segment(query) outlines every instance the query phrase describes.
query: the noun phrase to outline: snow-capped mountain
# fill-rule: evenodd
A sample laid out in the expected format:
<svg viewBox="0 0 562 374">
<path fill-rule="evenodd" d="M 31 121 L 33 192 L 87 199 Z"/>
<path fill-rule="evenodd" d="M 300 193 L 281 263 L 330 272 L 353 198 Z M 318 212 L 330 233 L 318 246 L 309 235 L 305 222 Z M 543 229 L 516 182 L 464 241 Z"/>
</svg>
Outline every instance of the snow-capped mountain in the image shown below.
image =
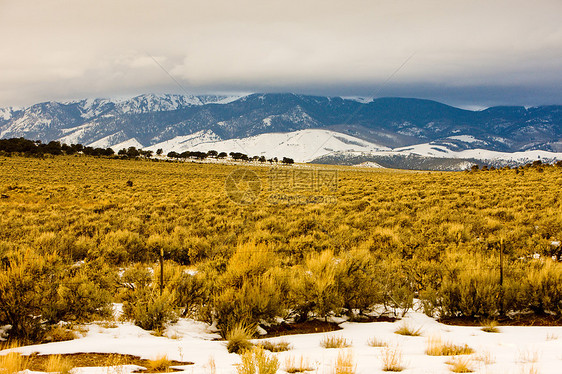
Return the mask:
<svg viewBox="0 0 562 374">
<path fill-rule="evenodd" d="M 562 152 L 562 106 L 518 107 L 494 107 L 479 111 L 464 110 L 429 100 L 397 98 L 382 98 L 376 99 L 309 96 L 293 94 L 255 94 L 231 97 L 227 96 L 158 95 L 149 94 L 127 99 L 91 99 L 66 102 L 47 102 L 24 108 L 0 108 L 0 138 L 22 137 L 45 141 L 58 141 L 118 149 L 129 144 L 153 150 L 161 148 L 165 151 L 202 150 L 212 146 L 218 151 L 243 151 L 240 145 L 254 155 L 273 155 L 273 151 L 288 152 L 284 156 L 309 160 L 321 157 L 335 159 L 335 154 L 374 153 L 394 149 L 397 156 L 416 153 L 419 157 L 447 158 L 488 157 L 487 151 L 508 153 L 525 152 L 530 157 L 540 156 L 526 151 Z M 469 152 L 476 149 L 485 151 Z"/>
<path fill-rule="evenodd" d="M 372 143 L 355 137 L 327 130 L 314 129 L 284 133 L 268 133 L 240 139 L 232 139 L 215 142 L 207 142 L 196 145 L 188 150 L 207 152 L 212 149 L 218 152 L 238 152 L 253 156 L 264 156 L 268 158 L 276 158 L 288 157 L 292 158 L 297 162 L 308 162 L 325 155 L 337 152 L 367 152 L 390 151 L 390 148 Z"/>
</svg>

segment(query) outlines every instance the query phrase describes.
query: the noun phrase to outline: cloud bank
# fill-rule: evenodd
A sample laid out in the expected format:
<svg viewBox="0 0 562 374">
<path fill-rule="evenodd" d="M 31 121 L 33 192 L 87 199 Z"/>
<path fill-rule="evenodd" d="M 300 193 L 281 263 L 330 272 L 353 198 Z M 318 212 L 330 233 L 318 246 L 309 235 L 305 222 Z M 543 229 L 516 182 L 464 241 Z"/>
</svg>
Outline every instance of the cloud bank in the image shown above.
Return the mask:
<svg viewBox="0 0 562 374">
<path fill-rule="evenodd" d="M 95 97 L 110 97 L 153 92 L 201 93 L 210 92 L 279 92 L 290 91 L 315 94 L 373 96 L 405 96 L 429 98 L 464 106 L 506 104 L 532 105 L 562 103 L 562 3 L 558 0 L 521 1 L 517 0 L 473 1 L 456 0 L 328 1 L 307 0 L 274 2 L 252 0 L 230 1 L 217 0 L 193 1 L 98 0 L 94 2 L 77 0 L 9 1 L 0 2 L 0 106 L 27 105 L 40 101 Z"/>
</svg>

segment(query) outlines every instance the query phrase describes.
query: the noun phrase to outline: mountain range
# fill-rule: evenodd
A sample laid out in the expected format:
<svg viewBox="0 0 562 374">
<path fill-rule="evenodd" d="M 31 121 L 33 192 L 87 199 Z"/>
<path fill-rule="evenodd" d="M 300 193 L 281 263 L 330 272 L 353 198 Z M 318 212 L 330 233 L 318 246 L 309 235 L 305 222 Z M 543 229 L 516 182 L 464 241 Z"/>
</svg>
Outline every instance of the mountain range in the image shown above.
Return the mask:
<svg viewBox="0 0 562 374">
<path fill-rule="evenodd" d="M 249 155 L 284 156 L 293 157 L 296 161 L 357 164 L 366 163 L 388 166 L 409 165 L 404 160 L 437 160 L 433 168 L 463 168 L 468 163 L 515 164 L 539 158 L 546 160 L 562 160 L 562 110 L 561 105 L 531 107 L 509 106 L 493 107 L 478 111 L 465 110 L 429 100 L 405 98 L 382 98 L 371 100 L 291 94 L 252 94 L 243 96 L 146 94 L 126 99 L 90 99 L 62 102 L 45 102 L 22 108 L 0 108 L 0 138 L 23 137 L 47 142 L 54 140 L 69 144 L 79 143 L 99 147 L 110 147 L 116 150 L 132 146 L 154 150 L 161 148 L 165 151 L 208 150 L 243 152 Z"/>
</svg>

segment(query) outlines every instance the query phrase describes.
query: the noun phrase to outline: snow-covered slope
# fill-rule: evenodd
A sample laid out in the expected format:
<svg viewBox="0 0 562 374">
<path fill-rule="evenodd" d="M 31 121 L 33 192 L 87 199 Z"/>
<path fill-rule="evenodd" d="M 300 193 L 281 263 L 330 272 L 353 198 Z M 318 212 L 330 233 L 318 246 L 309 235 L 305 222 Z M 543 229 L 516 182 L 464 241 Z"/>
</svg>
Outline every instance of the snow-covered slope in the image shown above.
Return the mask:
<svg viewBox="0 0 562 374">
<path fill-rule="evenodd" d="M 0 119 L 7 120 L 11 119 L 12 118 L 13 108 L 9 107 L 7 108 L 0 108 Z"/>
<path fill-rule="evenodd" d="M 389 148 L 381 146 L 347 135 L 327 130 L 312 129 L 283 133 L 268 133 L 241 139 L 233 139 L 199 144 L 189 150 L 204 151 L 215 150 L 219 152 L 240 152 L 252 156 L 264 156 L 268 158 L 279 157 L 277 158 L 288 157 L 292 158 L 297 162 L 307 162 L 324 155 L 334 152 L 352 151 L 359 152 L 368 152 L 390 150 Z"/>
<path fill-rule="evenodd" d="M 152 145 L 146 148 L 147 150 L 151 150 L 155 153 L 158 149 L 162 149 L 164 154 L 174 151 L 180 153 L 185 151 L 192 150 L 194 146 L 203 143 L 208 143 L 221 141 L 221 138 L 214 133 L 213 131 L 209 130 L 203 130 L 190 135 L 182 136 L 178 136 L 172 139 Z"/>
<path fill-rule="evenodd" d="M 63 129 L 61 131 L 65 135 L 56 140 L 65 144 L 83 144 L 83 140 L 88 138 L 88 132 L 92 130 L 96 125 L 95 123 L 86 123 L 86 124 L 71 128 Z M 103 148 L 103 145 L 98 146 Z"/>
<path fill-rule="evenodd" d="M 135 147 L 135 148 L 139 149 L 143 148 L 143 146 L 137 139 L 133 138 L 126 140 L 117 144 L 112 145 L 110 148 L 111 148 L 116 152 L 117 152 L 122 149 L 127 149 L 131 147 Z"/>
<path fill-rule="evenodd" d="M 354 165 L 358 167 L 371 168 L 385 168 L 379 164 L 375 162 L 367 161 L 357 165 Z"/>
<path fill-rule="evenodd" d="M 111 135 L 109 135 L 87 145 L 96 148 L 112 148 L 116 145 L 118 145 L 123 142 L 129 141 L 128 137 L 122 130 Z"/>
<path fill-rule="evenodd" d="M 221 152 L 239 152 L 250 156 L 264 156 L 268 158 L 276 158 L 288 157 L 292 158 L 297 162 L 308 162 L 315 161 L 326 162 L 327 157 L 331 159 L 331 163 L 342 163 L 347 164 L 352 160 L 363 160 L 357 163 L 368 162 L 371 167 L 377 164 L 375 160 L 364 160 L 372 156 L 377 157 L 403 157 L 414 155 L 432 159 L 459 159 L 453 165 L 451 170 L 470 167 L 474 159 L 492 165 L 498 165 L 502 162 L 512 165 L 528 163 L 538 159 L 548 162 L 562 159 L 562 153 L 551 152 L 539 150 L 531 150 L 523 152 L 501 152 L 488 150 L 480 148 L 466 149 L 466 143 L 480 145 L 482 141 L 471 136 L 460 135 L 447 138 L 439 142 L 425 143 L 393 149 L 348 135 L 333 131 L 318 129 L 309 129 L 282 133 L 268 133 L 244 138 L 223 140 L 210 130 L 202 131 L 186 136 L 179 136 L 167 141 L 156 144 L 145 148 L 154 151 L 161 148 L 165 154 L 171 151 L 175 151 L 179 153 L 186 151 L 199 151 L 206 152 L 210 150 Z"/>
<path fill-rule="evenodd" d="M 562 160 L 562 153 L 558 152 L 552 152 L 540 150 L 529 150 L 522 152 L 500 152 L 478 148 L 474 149 L 468 149 L 460 151 L 453 151 L 446 146 L 429 143 L 424 143 L 406 147 L 399 148 L 392 150 L 398 154 L 415 154 L 423 156 L 438 158 L 450 158 L 473 159 L 485 161 L 492 160 L 502 160 L 520 163 L 525 163 L 536 160 L 551 161 L 558 160 Z"/>
</svg>

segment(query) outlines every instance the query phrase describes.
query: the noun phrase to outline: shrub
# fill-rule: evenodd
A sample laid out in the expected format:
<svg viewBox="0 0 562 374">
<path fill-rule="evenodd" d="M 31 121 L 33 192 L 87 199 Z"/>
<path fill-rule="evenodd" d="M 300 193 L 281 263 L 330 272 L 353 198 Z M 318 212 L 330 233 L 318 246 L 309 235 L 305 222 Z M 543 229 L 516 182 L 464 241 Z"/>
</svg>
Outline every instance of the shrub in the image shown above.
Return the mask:
<svg viewBox="0 0 562 374">
<path fill-rule="evenodd" d="M 329 349 L 336 348 L 343 348 L 350 347 L 351 343 L 346 339 L 342 336 L 330 335 L 326 335 L 321 339 L 320 344 L 321 347 Z"/>
<path fill-rule="evenodd" d="M 378 281 L 376 264 L 372 255 L 367 249 L 361 250 L 354 250 L 344 253 L 342 258 L 337 267 L 336 280 L 336 287 L 341 298 L 341 301 L 348 314 L 353 318 L 353 312 L 356 308 L 360 313 L 366 310 L 373 305 L 382 302 L 383 292 L 382 287 Z"/>
<path fill-rule="evenodd" d="M 331 251 L 323 251 L 322 253 L 309 255 L 303 266 L 294 267 L 294 276 L 290 279 L 291 285 L 291 291 L 292 295 L 291 300 L 294 305 L 294 309 L 297 315 L 297 321 L 302 322 L 306 320 L 311 312 L 319 316 L 326 317 L 330 312 L 339 310 L 343 307 L 342 300 L 337 288 L 336 277 L 338 266 L 338 260 Z"/>
<path fill-rule="evenodd" d="M 442 317 L 464 317 L 488 318 L 498 315 L 502 310 L 505 314 L 510 311 L 518 311 L 522 309 L 516 304 L 523 304 L 518 300 L 522 282 L 516 280 L 520 277 L 524 277 L 523 264 L 514 264 L 509 267 L 511 276 L 504 280 L 503 288 L 499 283 L 499 273 L 496 269 L 498 258 L 488 257 L 481 253 L 477 252 L 470 256 L 448 253 L 443 260 L 443 269 L 447 270 L 439 284 L 435 284 L 421 295 L 425 298 L 424 309 L 429 314 L 436 312 Z M 488 246 L 495 245 L 493 239 Z"/>
<path fill-rule="evenodd" d="M 241 363 L 237 367 L 237 374 L 275 374 L 280 366 L 278 359 L 274 356 L 268 354 L 261 348 L 255 346 L 252 350 L 247 350 L 241 354 Z"/>
<path fill-rule="evenodd" d="M 478 316 L 488 316 L 495 315 L 500 308 L 498 296 L 500 292 L 499 280 L 496 272 L 492 272 L 487 270 L 463 270 L 456 279 L 445 278 L 439 291 L 442 297 L 442 311 L 445 316 L 451 316 L 460 315 L 473 317 Z"/>
<path fill-rule="evenodd" d="M 529 308 L 536 314 L 543 315 L 547 312 L 554 313 L 558 315 L 562 315 L 562 265 L 550 259 L 533 262 L 529 265 L 523 280 L 518 297 L 519 304 L 523 307 Z"/>
<path fill-rule="evenodd" d="M 252 348 L 253 344 L 249 341 L 253 336 L 252 332 L 254 329 L 246 324 L 238 323 L 226 333 L 227 344 L 226 346 L 229 353 L 241 353 Z"/>
<path fill-rule="evenodd" d="M 52 297 L 56 302 L 46 304 L 43 313 L 43 317 L 53 323 L 63 320 L 66 321 L 88 321 L 95 318 L 105 318 L 111 316 L 112 312 L 112 297 L 109 290 L 111 281 L 106 273 L 109 269 L 102 267 L 100 268 L 93 264 L 86 263 L 79 268 L 71 268 L 67 270 L 68 276 L 62 279 L 59 284 L 54 283 L 52 290 L 54 293 Z"/>
<path fill-rule="evenodd" d="M 39 341 L 43 332 L 40 320 L 44 307 L 57 301 L 45 298 L 45 291 L 49 285 L 47 278 L 49 271 L 49 262 L 55 262 L 53 255 L 42 257 L 34 255 L 31 251 L 25 251 L 9 258 L 9 264 L 5 270 L 0 271 L 0 325 L 11 325 L 9 332 L 9 338 L 17 338 L 27 341 Z"/>
<path fill-rule="evenodd" d="M 138 233 L 130 231 L 126 229 L 118 229 L 118 230 L 110 232 L 103 236 L 103 239 L 99 247 L 100 253 L 110 264 L 123 264 L 129 261 L 142 262 L 148 261 L 153 254 L 149 251 L 144 240 Z"/>
<path fill-rule="evenodd" d="M 6 260 L 8 264 L 0 274 L 0 325 L 10 324 L 9 337 L 32 341 L 41 341 L 49 325 L 54 325 L 62 320 L 69 321 L 86 321 L 98 317 L 107 317 L 111 312 L 111 295 L 109 291 L 110 284 L 105 273 L 107 269 L 101 269 L 92 264 L 86 263 L 79 266 L 71 266 L 67 264 L 56 254 L 39 256 L 27 249 L 9 256 Z M 55 326 L 51 333 L 57 335 L 57 331 Z M 64 339 L 69 338 L 69 334 L 65 334 Z"/>
<path fill-rule="evenodd" d="M 262 276 L 244 280 L 239 288 L 233 287 L 227 287 L 219 294 L 212 299 L 214 311 L 214 317 L 217 322 L 217 327 L 220 328 L 222 334 L 228 331 L 240 321 L 246 321 L 250 324 L 255 324 L 261 320 L 270 320 L 282 313 L 283 307 L 282 303 L 283 297 L 274 278 L 269 273 Z"/>
<path fill-rule="evenodd" d="M 215 360 L 213 356 L 210 356 L 206 365 L 205 366 L 206 368 L 205 373 L 208 374 L 216 374 L 216 364 Z"/>
<path fill-rule="evenodd" d="M 225 272 L 220 277 L 215 288 L 215 294 L 210 300 L 212 311 L 211 315 L 216 320 L 218 328 L 224 333 L 232 328 L 240 321 L 246 321 L 252 325 L 262 320 L 270 320 L 279 315 L 283 314 L 284 308 L 283 302 L 285 298 L 281 288 L 282 283 L 275 273 L 276 255 L 266 246 L 261 244 L 255 245 L 250 243 L 239 247 L 229 262 Z"/>
<path fill-rule="evenodd" d="M 204 274 L 200 273 L 194 275 L 184 274 L 178 279 L 177 284 L 173 286 L 177 294 L 177 304 L 183 308 L 182 316 L 185 316 L 189 313 L 198 309 L 196 307 L 204 304 L 209 301 L 210 291 L 206 280 Z"/>
<path fill-rule="evenodd" d="M 174 299 L 174 295 L 165 289 L 162 295 L 158 295 L 157 291 L 148 292 L 137 299 L 133 303 L 129 302 L 123 305 L 123 312 L 128 311 L 124 314 L 132 319 L 136 325 L 146 330 L 162 331 L 166 324 L 177 320 L 177 314 L 173 307 Z"/>
<path fill-rule="evenodd" d="M 45 332 L 45 336 L 43 340 L 45 342 L 56 342 L 67 341 L 72 340 L 77 338 L 76 333 L 72 330 L 64 327 L 60 325 L 56 325 L 52 327 L 52 328 Z"/>
<path fill-rule="evenodd" d="M 519 373 L 522 374 L 540 374 L 540 370 L 533 364 L 531 365 L 523 365 L 520 369 Z"/>
<path fill-rule="evenodd" d="M 380 281 L 383 285 L 383 293 L 382 298 L 384 305 L 392 310 L 395 316 L 403 316 L 413 307 L 414 293 L 412 289 L 411 281 L 410 277 L 406 271 L 404 271 L 404 264 L 402 260 L 398 259 L 388 259 L 380 261 Z"/>
<path fill-rule="evenodd" d="M 131 320 L 138 326 L 147 330 L 162 331 L 166 324 L 177 320 L 177 313 L 174 307 L 176 300 L 175 293 L 165 289 L 160 295 L 159 286 L 153 282 L 150 270 L 141 265 L 137 265 L 126 270 L 123 275 L 121 282 L 126 288 L 122 296 L 123 300 L 123 317 Z"/>
</svg>

